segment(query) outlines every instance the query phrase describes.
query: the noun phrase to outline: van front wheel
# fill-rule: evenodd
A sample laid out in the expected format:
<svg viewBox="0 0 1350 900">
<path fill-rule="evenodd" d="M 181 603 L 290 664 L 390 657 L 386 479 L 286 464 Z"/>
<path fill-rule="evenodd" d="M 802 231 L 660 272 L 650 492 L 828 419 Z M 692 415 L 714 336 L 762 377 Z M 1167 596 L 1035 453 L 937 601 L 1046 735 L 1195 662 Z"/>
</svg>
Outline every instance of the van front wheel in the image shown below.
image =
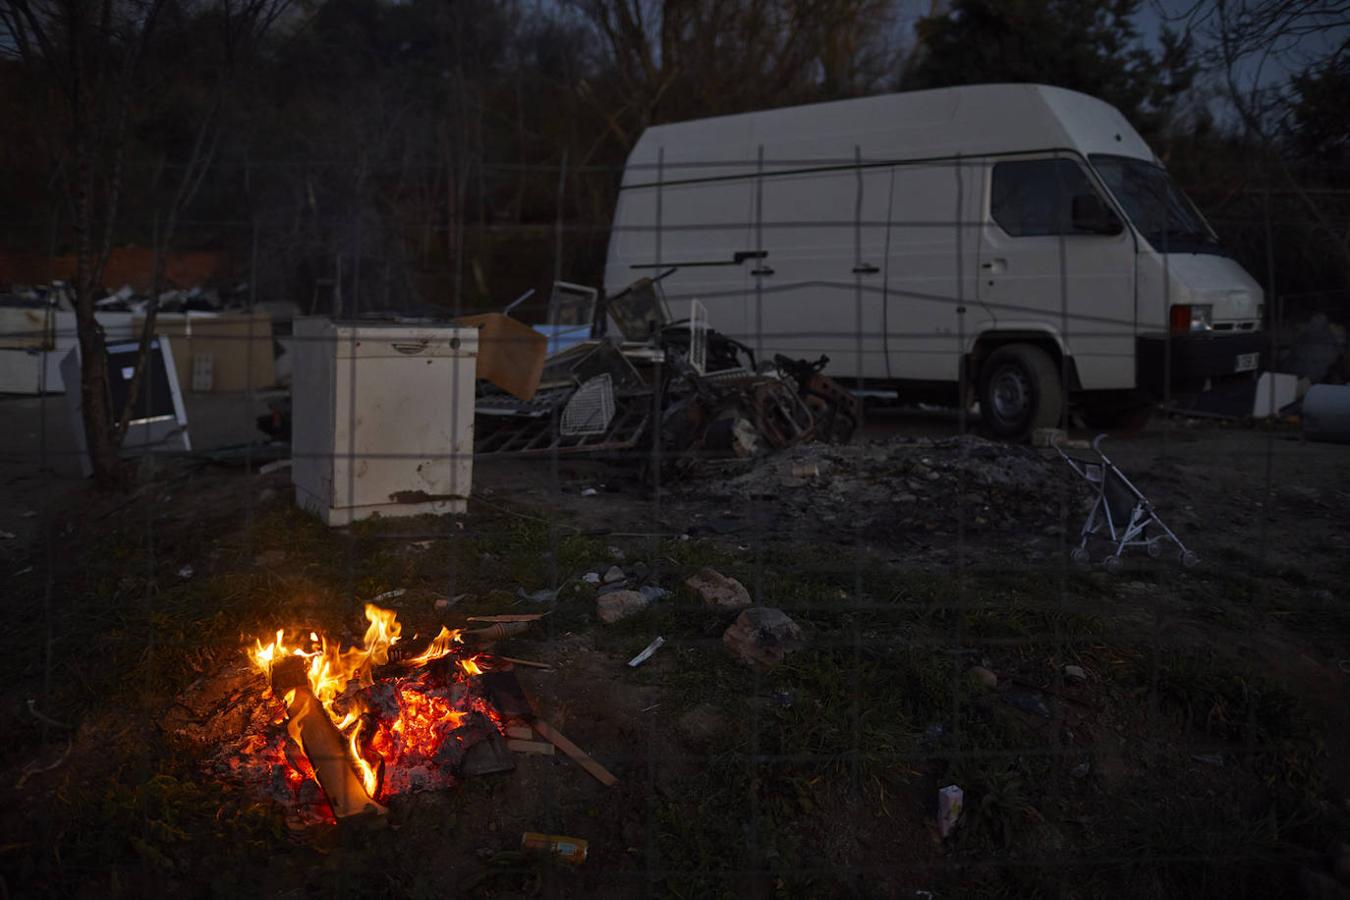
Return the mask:
<svg viewBox="0 0 1350 900">
<path fill-rule="evenodd" d="M 987 428 L 998 437 L 1023 438 L 1036 428 L 1056 427 L 1060 422 L 1063 410 L 1064 394 L 1059 372 L 1052 358 L 1044 350 L 1029 344 L 1010 344 L 995 349 L 980 367 L 979 384 L 979 399 L 981 416 Z"/>
</svg>

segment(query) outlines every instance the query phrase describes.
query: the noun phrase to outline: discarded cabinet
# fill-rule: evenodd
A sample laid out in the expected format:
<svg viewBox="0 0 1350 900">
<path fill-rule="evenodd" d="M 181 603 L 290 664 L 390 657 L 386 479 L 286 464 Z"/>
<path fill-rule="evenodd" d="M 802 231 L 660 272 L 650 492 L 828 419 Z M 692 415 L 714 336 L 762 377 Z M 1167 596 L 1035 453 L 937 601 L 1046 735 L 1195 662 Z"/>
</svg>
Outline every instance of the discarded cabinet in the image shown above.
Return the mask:
<svg viewBox="0 0 1350 900">
<path fill-rule="evenodd" d="M 145 369 L 125 438 L 120 448 L 123 457 L 156 450 L 190 452 L 191 446 L 187 428 L 187 420 L 169 338 L 161 337 L 150 340 Z M 110 426 L 118 420 L 126 406 L 140 351 L 140 341 L 109 343 L 106 348 Z M 77 344 L 61 362 L 61 374 L 65 383 L 75 387 L 67 393 L 67 406 L 75 436 L 82 474 L 87 477 L 94 473 L 83 421 L 83 398 L 80 388 L 82 358 Z"/>
<path fill-rule="evenodd" d="M 478 333 L 476 329 L 422 324 L 334 322 L 321 318 L 302 318 L 295 321 L 292 442 L 297 505 L 317 513 L 330 525 L 342 525 L 377 514 L 391 516 L 463 512 L 471 490 L 475 372 Z"/>
</svg>

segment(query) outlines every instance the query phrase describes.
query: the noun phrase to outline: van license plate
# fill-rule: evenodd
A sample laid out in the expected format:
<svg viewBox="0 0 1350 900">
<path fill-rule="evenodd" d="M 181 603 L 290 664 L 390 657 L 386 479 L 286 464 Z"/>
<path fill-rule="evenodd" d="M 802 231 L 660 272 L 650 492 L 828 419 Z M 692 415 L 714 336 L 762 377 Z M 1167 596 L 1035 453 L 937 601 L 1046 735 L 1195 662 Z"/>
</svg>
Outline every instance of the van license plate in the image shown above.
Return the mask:
<svg viewBox="0 0 1350 900">
<path fill-rule="evenodd" d="M 1256 352 L 1240 354 L 1236 356 L 1234 372 L 1237 373 L 1252 371 L 1258 367 L 1260 354 Z"/>
</svg>

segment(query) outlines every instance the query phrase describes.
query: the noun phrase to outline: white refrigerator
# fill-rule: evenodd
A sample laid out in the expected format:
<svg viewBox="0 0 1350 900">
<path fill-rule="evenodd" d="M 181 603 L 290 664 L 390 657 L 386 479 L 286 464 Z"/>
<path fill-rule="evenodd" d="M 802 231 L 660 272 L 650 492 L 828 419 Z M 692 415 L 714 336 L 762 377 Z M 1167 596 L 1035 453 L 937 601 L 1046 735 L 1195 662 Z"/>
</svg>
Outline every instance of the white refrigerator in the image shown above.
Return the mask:
<svg viewBox="0 0 1350 900">
<path fill-rule="evenodd" d="M 434 324 L 399 322 L 335 322 L 325 318 L 301 318 L 294 320 L 292 398 L 292 475 L 298 505 L 319 514 L 328 525 L 339 526 L 372 516 L 404 516 L 464 512 L 471 491 L 477 330 Z"/>
</svg>

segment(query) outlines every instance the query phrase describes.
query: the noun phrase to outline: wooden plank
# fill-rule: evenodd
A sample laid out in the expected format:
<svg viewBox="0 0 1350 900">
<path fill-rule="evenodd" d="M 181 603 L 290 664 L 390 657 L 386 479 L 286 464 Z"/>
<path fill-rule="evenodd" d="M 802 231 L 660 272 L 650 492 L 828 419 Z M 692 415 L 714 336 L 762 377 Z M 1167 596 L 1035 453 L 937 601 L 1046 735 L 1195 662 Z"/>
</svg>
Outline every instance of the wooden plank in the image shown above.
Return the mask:
<svg viewBox="0 0 1350 900">
<path fill-rule="evenodd" d="M 534 719 L 533 724 L 535 731 L 580 765 L 595 778 L 607 786 L 612 786 L 617 783 L 617 778 L 587 754 L 542 719 Z"/>
<path fill-rule="evenodd" d="M 534 730 L 527 725 L 514 724 L 507 726 L 505 733 L 509 739 L 530 741 L 534 739 L 535 735 Z"/>
<path fill-rule="evenodd" d="M 555 745 L 548 743 L 524 740 L 507 739 L 505 743 L 508 750 L 519 753 L 528 753 L 544 755 L 554 755 Z"/>
</svg>

